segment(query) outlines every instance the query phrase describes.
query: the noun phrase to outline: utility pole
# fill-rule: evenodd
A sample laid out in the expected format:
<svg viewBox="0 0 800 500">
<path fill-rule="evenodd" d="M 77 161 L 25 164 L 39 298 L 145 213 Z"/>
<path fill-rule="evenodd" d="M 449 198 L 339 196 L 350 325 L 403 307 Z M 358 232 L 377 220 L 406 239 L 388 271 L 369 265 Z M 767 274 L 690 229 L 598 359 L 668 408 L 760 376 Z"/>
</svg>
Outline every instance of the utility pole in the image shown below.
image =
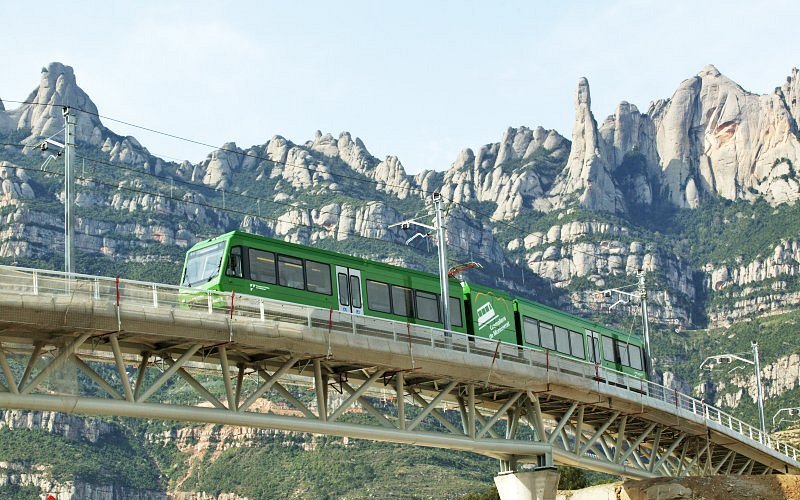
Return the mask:
<svg viewBox="0 0 800 500">
<path fill-rule="evenodd" d="M 446 226 L 444 222 L 443 209 L 443 201 L 440 192 L 434 192 L 432 197 L 435 215 L 433 226 L 420 222 L 415 219 L 409 219 L 387 226 L 391 228 L 398 226 L 405 230 L 410 229 L 412 225 L 421 227 L 429 231 L 425 233 L 417 233 L 405 241 L 407 245 L 416 238 L 426 238 L 430 236 L 435 232 L 437 240 L 439 264 L 440 292 L 440 311 L 445 332 L 445 336 L 451 336 L 451 323 L 449 301 L 449 281 L 447 261 L 446 234 Z"/>
<path fill-rule="evenodd" d="M 623 298 L 614 303 L 609 307 L 609 311 L 620 304 L 626 304 L 631 300 L 639 302 L 641 307 L 643 332 L 645 352 L 644 368 L 650 380 L 656 383 L 655 376 L 655 372 L 652 361 L 649 331 L 649 324 L 647 304 L 646 274 L 644 270 L 640 268 L 637 272 L 637 276 L 638 280 L 636 285 L 637 291 L 634 293 L 618 288 L 614 288 L 603 290 L 596 293 L 601 297 L 611 298 L 612 294 L 616 293 Z M 635 285 L 628 285 L 622 288 L 631 288 Z"/>
<path fill-rule="evenodd" d="M 69 274 L 75 272 L 74 265 L 74 181 L 73 160 L 75 145 L 75 128 L 76 124 L 75 117 L 70 111 L 70 107 L 66 106 L 61 109 L 65 120 L 65 187 L 64 192 L 65 236 L 64 271 Z"/>
<path fill-rule="evenodd" d="M 444 221 L 442 206 L 442 198 L 440 192 L 433 192 L 433 200 L 436 216 L 436 223 L 439 263 L 439 270 L 441 290 L 441 308 L 444 330 L 448 336 L 451 329 L 451 323 L 449 301 L 449 282 L 447 260 L 446 235 L 446 228 Z"/>
<path fill-rule="evenodd" d="M 762 433 L 766 434 L 766 425 L 764 411 L 764 399 L 763 388 L 761 380 L 759 354 L 757 341 L 752 341 L 751 344 L 754 360 L 754 366 L 757 389 L 758 409 L 759 412 L 760 426 Z"/>
<path fill-rule="evenodd" d="M 641 308 L 643 330 L 646 354 L 646 368 L 651 380 L 655 382 L 655 373 L 652 366 L 651 349 L 649 331 L 649 325 L 647 303 L 647 292 L 646 288 L 645 271 L 642 269 L 638 269 L 638 285 L 637 290 L 639 293 Z"/>
</svg>

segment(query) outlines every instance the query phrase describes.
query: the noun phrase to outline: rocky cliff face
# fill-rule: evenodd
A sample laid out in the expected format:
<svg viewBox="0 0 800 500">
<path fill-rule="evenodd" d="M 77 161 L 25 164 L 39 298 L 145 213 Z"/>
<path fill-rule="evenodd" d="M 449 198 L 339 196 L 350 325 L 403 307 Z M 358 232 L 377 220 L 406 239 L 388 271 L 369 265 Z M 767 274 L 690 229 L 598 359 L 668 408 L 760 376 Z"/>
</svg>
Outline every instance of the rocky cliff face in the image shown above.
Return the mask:
<svg viewBox="0 0 800 500">
<path fill-rule="evenodd" d="M 39 492 L 42 499 L 51 494 L 59 500 L 111 500 L 120 499 L 143 500 L 166 500 L 170 498 L 167 494 L 161 492 L 132 489 L 112 484 L 95 484 L 90 482 L 78 480 L 72 481 L 59 481 L 52 478 L 48 467 L 40 465 L 20 464 L 5 462 L 0 462 L 0 487 L 31 487 Z"/>
<path fill-rule="evenodd" d="M 119 499 L 142 500 L 245 500 L 247 498 L 231 493 L 212 494 L 205 492 L 181 491 L 179 485 L 174 489 L 150 490 L 132 488 L 117 484 L 105 484 L 78 478 L 67 480 L 55 478 L 49 465 L 0 461 L 0 487 L 28 487 L 39 491 L 43 497 L 50 494 L 61 500 L 115 500 Z M 97 444 L 103 439 L 112 439 L 125 432 L 116 425 L 95 418 L 80 417 L 61 413 L 11 410 L 13 411 L 0 411 L 0 430 L 5 429 L 12 431 L 36 430 L 59 436 L 69 441 Z M 192 450 L 194 456 L 220 452 L 232 446 L 245 446 L 270 440 L 280 432 L 213 426 L 199 428 L 188 427 L 167 432 L 158 436 L 150 435 L 145 438 L 162 446 L 178 446 L 181 451 Z"/>
<path fill-rule="evenodd" d="M 491 215 L 494 220 L 511 220 L 524 210 L 539 209 L 546 193 L 550 191 L 556 175 L 563 166 L 570 149 L 570 143 L 556 132 L 539 127 L 533 130 L 523 127 L 517 129 L 508 128 L 499 142 L 482 146 L 476 155 L 470 148 L 462 151 L 449 170 L 445 172 L 443 184 L 441 190 L 443 196 L 457 203 L 490 202 L 497 206 Z"/>
<path fill-rule="evenodd" d="M 797 122 L 797 69 L 773 94 L 757 95 L 747 92 L 712 66 L 707 66 L 694 77 L 684 81 L 670 99 L 652 102 L 644 115 L 627 102 L 621 103 L 614 115 L 608 117 L 599 128 L 591 112 L 588 81 L 581 79 L 576 96 L 576 115 L 570 159 L 554 190 L 553 207 L 560 208 L 571 199 L 577 199 L 583 207 L 595 210 L 622 213 L 636 205 L 649 205 L 659 200 L 680 208 L 697 208 L 703 196 L 718 196 L 730 200 L 765 198 L 774 204 L 796 200 L 800 186 L 794 168 L 800 149 Z"/>
<path fill-rule="evenodd" d="M 113 425 L 98 419 L 90 418 L 89 419 L 61 413 L 14 410 L 0 411 L 0 429 L 6 429 L 13 430 L 17 429 L 38 430 L 61 436 L 71 441 L 85 440 L 91 443 L 97 443 L 100 438 L 118 431 Z"/>
<path fill-rule="evenodd" d="M 131 488 L 118 484 L 104 484 L 78 478 L 67 480 L 54 477 L 51 466 L 42 464 L 18 463 L 0 460 L 0 487 L 26 487 L 36 489 L 43 497 L 49 494 L 60 500 L 112 500 L 121 498 L 140 500 L 165 500 L 169 497 L 162 491 Z M 122 432 L 114 425 L 96 418 L 86 418 L 60 413 L 10 410 L 0 412 L 0 430 L 5 429 L 9 431 L 36 430 L 56 435 L 73 442 L 85 442 L 96 444 L 103 438 L 112 438 Z"/>
</svg>

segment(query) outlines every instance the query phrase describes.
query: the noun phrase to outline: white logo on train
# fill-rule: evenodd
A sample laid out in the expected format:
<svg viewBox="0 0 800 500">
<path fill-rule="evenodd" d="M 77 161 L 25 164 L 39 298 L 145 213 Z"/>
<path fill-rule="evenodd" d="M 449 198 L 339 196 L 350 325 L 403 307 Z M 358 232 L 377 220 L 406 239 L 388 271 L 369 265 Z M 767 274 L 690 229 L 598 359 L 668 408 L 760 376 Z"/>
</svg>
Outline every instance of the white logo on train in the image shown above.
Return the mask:
<svg viewBox="0 0 800 500">
<path fill-rule="evenodd" d="M 481 330 L 488 325 L 490 332 L 487 338 L 492 339 L 495 338 L 511 325 L 509 321 L 506 317 L 498 315 L 491 302 L 487 302 L 476 309 L 476 314 L 477 316 L 478 330 Z"/>
<path fill-rule="evenodd" d="M 496 317 L 497 315 L 491 303 L 487 302 L 487 303 L 477 309 L 477 316 L 478 328 L 481 329 L 490 321 Z"/>
</svg>

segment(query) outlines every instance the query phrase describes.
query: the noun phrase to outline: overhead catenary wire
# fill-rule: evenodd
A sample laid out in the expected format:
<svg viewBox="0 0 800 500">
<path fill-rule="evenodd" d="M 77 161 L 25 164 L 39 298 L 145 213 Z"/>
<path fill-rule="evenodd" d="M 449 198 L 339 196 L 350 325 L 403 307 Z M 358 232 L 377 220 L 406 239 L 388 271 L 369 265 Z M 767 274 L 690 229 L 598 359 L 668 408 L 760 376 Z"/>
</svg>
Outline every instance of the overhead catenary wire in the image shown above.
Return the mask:
<svg viewBox="0 0 800 500">
<path fill-rule="evenodd" d="M 311 172 L 320 172 L 320 170 L 304 164 L 299 165 L 273 159 L 243 151 L 239 151 L 227 148 L 215 146 L 205 142 L 173 134 L 94 112 L 82 109 L 75 108 L 80 111 L 104 119 L 142 130 L 198 145 L 211 148 L 216 151 L 221 151 L 282 165 L 295 168 L 305 169 Z M 392 187 L 403 189 L 427 195 L 431 195 L 435 192 L 404 185 L 393 184 L 363 177 L 349 176 L 344 174 L 327 171 L 321 172 L 329 175 L 359 182 L 373 184 L 377 186 Z M 522 228 L 506 221 L 495 219 L 490 215 L 451 199 L 446 199 L 448 203 L 454 204 L 494 222 L 519 231 L 524 232 Z M 605 260 L 608 264 L 608 258 L 580 250 L 573 247 L 571 251 L 594 257 L 600 260 Z M 34 105 L 57 106 L 57 104 L 7 100 L 6 102 Z"/>
<path fill-rule="evenodd" d="M 310 223 L 294 222 L 282 220 L 274 217 L 263 216 L 232 208 L 224 208 L 220 206 L 176 197 L 161 193 L 146 190 L 129 186 L 123 186 L 92 178 L 76 176 L 76 180 L 80 180 L 103 186 L 113 190 L 120 190 L 174 201 L 180 203 L 236 214 L 240 216 L 248 216 L 258 219 L 281 223 L 300 228 L 308 228 L 312 230 L 320 230 L 329 234 L 338 234 L 338 232 L 320 225 Z M 365 236 L 355 232 L 348 232 L 348 236 L 356 237 L 361 239 L 383 243 L 390 243 L 401 245 L 400 243 L 389 240 Z M 13 167 L 24 171 L 41 172 L 39 169 L 20 166 Z M 63 176 L 63 174 L 50 172 L 51 175 Z M 465 252 L 468 250 L 460 247 L 456 247 Z"/>
<path fill-rule="evenodd" d="M 121 190 L 170 200 L 181 203 L 197 206 L 254 218 L 288 225 L 301 228 L 308 228 L 312 230 L 322 230 L 330 234 L 338 234 L 339 232 L 317 224 L 292 222 L 272 217 L 254 214 L 240 210 L 175 197 L 158 192 L 149 191 L 139 188 L 115 184 L 89 177 L 78 176 L 76 179 L 104 186 L 114 190 Z M 389 240 L 365 236 L 355 232 L 347 232 L 348 236 L 384 243 L 390 243 L 405 246 L 398 242 Z M 372 223 L 374 228 L 386 230 L 386 224 L 371 221 L 367 221 Z M 42 172 L 37 169 L 15 165 L 14 168 L 35 172 Z M 25 145 L 5 143 L 0 143 L 0 145 L 23 147 Z M 454 246 L 466 254 L 470 250 L 459 246 Z M 51 175 L 64 176 L 58 172 L 46 172 Z M 189 183 L 190 186 L 199 187 L 198 185 Z M 457 261 L 451 259 L 450 262 L 457 263 Z M 192 194 L 201 194 L 193 192 L 186 192 Z"/>
<path fill-rule="evenodd" d="M 286 207 L 298 210 L 314 210 L 312 207 L 297 205 L 291 203 L 268 199 L 234 191 L 225 191 L 214 187 L 185 180 L 179 177 L 160 175 L 125 166 L 120 164 L 104 161 L 82 156 L 76 154 L 76 158 L 97 164 L 108 166 L 158 179 L 167 182 L 171 182 L 199 189 L 206 189 L 212 194 L 216 194 L 221 192 L 257 202 L 263 202 Z M 358 218 L 354 215 L 350 215 L 332 211 L 317 209 L 317 213 L 321 215 L 325 214 L 334 215 L 355 220 Z M 382 225 L 374 227 L 385 228 L 385 224 L 374 221 L 370 219 L 362 219 L 360 220 Z M 362 200 L 354 199 L 360 201 L 368 201 Z"/>
<path fill-rule="evenodd" d="M 161 135 L 185 142 L 210 148 L 214 151 L 227 152 L 244 157 L 267 161 L 293 168 L 305 169 L 311 172 L 322 173 L 343 179 L 347 179 L 359 182 L 372 184 L 379 186 L 391 187 L 408 190 L 426 195 L 432 195 L 435 191 L 429 191 L 421 188 L 408 185 L 395 184 L 377 180 L 321 170 L 305 164 L 296 164 L 285 161 L 276 160 L 263 156 L 251 153 L 245 150 L 239 151 L 193 139 L 166 132 L 94 112 L 66 104 L 44 103 L 29 101 L 4 100 L 4 102 L 29 105 L 38 105 L 52 107 L 61 107 L 68 106 L 72 109 L 100 118 L 156 134 Z"/>
<path fill-rule="evenodd" d="M 216 151 L 228 152 L 237 155 L 271 162 L 275 164 L 296 168 L 305 169 L 311 172 L 321 172 L 320 170 L 304 164 L 293 164 L 286 161 L 279 161 L 245 151 L 241 151 L 217 146 L 201 141 L 162 131 L 152 128 L 80 108 L 72 107 L 78 111 L 103 119 L 111 121 L 142 130 L 172 138 L 182 141 L 210 148 Z M 336 173 L 325 170 L 322 173 L 336 177 L 352 180 L 356 182 L 367 183 L 379 186 L 407 189 L 412 192 L 417 192 L 427 195 L 431 195 L 435 192 L 404 185 L 393 184 L 364 177 L 359 177 Z M 488 220 L 518 231 L 522 233 L 528 231 L 507 221 L 492 218 L 492 216 L 467 205 L 450 199 L 445 199 L 449 203 L 454 204 L 483 217 Z M 569 245 L 571 253 L 578 253 L 589 256 L 609 264 L 611 260 L 607 257 L 575 248 L 574 243 Z M 65 104 L 49 103 L 42 103 L 30 101 L 5 100 L 10 103 L 56 107 L 61 107 Z"/>
<path fill-rule="evenodd" d="M 97 164 L 104 165 L 127 171 L 141 175 L 147 175 L 165 181 L 176 182 L 197 189 L 206 189 L 214 195 L 221 191 L 212 187 L 183 180 L 184 179 L 168 176 L 163 176 L 143 171 L 139 169 L 129 167 L 119 164 L 77 155 L 76 158 L 91 162 Z M 298 210 L 312 210 L 312 208 L 279 201 L 262 198 L 232 191 L 230 194 L 255 201 L 261 201 L 287 207 Z M 327 211 L 318 211 L 319 214 L 329 214 L 351 219 L 357 219 L 356 215 L 351 215 Z M 372 228 L 386 229 L 385 224 L 368 219 L 360 219 L 364 222 L 373 224 Z M 0 143 L 0 146 L 6 146 L 27 147 L 29 146 L 10 143 Z M 165 197 L 161 192 L 154 193 L 148 192 L 147 194 L 160 197 Z M 96 179 L 92 179 L 84 177 L 80 179 L 92 182 L 100 182 Z M 225 207 L 220 207 L 212 205 L 207 205 L 210 207 L 227 211 Z M 269 220 L 276 220 L 268 217 L 262 217 L 256 214 L 256 217 Z M 24 167 L 14 166 L 26 170 L 32 170 Z M 124 179 L 119 182 L 124 182 L 129 179 Z M 203 193 L 197 192 L 195 194 L 203 195 Z M 287 221 L 279 221 L 277 222 L 288 223 Z M 62 175 L 57 173 L 53 172 L 55 175 Z M 179 201 L 185 200 L 175 199 Z"/>
</svg>

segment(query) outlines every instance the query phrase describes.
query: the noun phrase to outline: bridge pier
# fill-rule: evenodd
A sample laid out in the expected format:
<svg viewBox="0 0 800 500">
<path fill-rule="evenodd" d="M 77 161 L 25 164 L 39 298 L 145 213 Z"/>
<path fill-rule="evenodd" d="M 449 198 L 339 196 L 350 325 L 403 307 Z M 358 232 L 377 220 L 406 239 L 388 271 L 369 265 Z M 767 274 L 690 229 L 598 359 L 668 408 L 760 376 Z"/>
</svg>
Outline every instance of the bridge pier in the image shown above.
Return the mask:
<svg viewBox="0 0 800 500">
<path fill-rule="evenodd" d="M 528 471 L 517 472 L 513 471 L 501 472 L 494 479 L 501 500 L 555 500 L 556 496 L 560 473 L 555 466 L 547 466 Z"/>
<path fill-rule="evenodd" d="M 555 500 L 556 496 L 560 473 L 553 463 L 553 453 L 549 452 L 538 456 L 538 463 L 536 468 L 521 471 L 517 471 L 518 457 L 513 455 L 500 460 L 500 472 L 494 479 L 501 500 Z"/>
</svg>

